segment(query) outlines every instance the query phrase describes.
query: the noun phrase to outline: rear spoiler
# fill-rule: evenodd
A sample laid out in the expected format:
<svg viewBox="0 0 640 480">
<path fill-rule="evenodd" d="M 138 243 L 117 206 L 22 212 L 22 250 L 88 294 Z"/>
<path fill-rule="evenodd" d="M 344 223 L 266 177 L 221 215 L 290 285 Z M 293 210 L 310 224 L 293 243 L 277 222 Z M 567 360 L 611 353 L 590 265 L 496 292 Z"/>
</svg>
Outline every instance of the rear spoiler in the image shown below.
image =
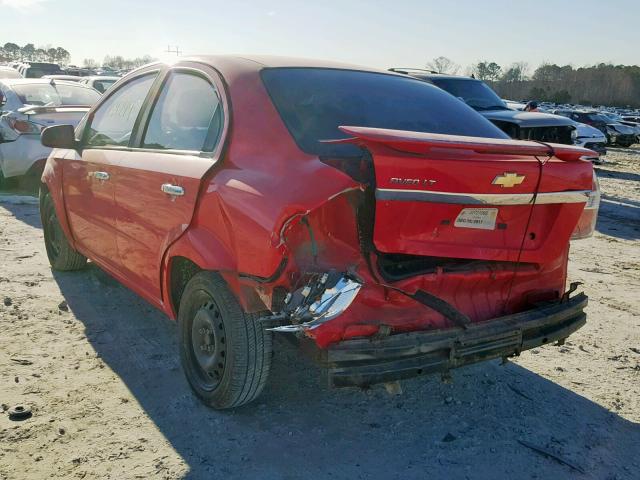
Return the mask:
<svg viewBox="0 0 640 480">
<path fill-rule="evenodd" d="M 374 143 L 381 144 L 400 151 L 411 153 L 424 154 L 434 148 L 465 150 L 483 154 L 498 154 L 547 157 L 552 156 L 564 161 L 579 161 L 582 157 L 597 155 L 597 153 L 587 149 L 568 145 L 519 140 L 512 140 L 439 134 L 377 128 L 350 126 L 339 126 L 340 130 L 352 136 L 352 138 L 325 141 L 329 143 L 353 143 L 363 145 Z"/>
<path fill-rule="evenodd" d="M 41 113 L 50 113 L 70 111 L 87 111 L 92 107 L 87 105 L 62 105 L 60 106 L 26 106 L 19 109 L 17 111 L 23 114 L 28 115 L 33 115 Z"/>
</svg>

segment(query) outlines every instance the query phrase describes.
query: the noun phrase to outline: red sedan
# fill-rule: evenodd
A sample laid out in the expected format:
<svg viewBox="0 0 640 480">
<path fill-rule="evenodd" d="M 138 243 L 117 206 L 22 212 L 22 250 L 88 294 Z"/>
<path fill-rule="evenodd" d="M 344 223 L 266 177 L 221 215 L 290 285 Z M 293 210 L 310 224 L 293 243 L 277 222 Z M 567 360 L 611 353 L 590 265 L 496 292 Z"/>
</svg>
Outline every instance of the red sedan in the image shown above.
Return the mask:
<svg viewBox="0 0 640 480">
<path fill-rule="evenodd" d="M 600 197 L 590 163 L 580 158 L 591 152 L 575 147 L 512 140 L 461 101 L 428 83 L 399 74 L 345 65 L 278 58 L 196 57 L 168 65 L 157 63 L 135 70 L 113 86 L 75 129 L 64 125 L 46 128 L 41 142 L 55 148 L 46 165 L 41 192 L 41 212 L 48 256 L 54 270 L 82 269 L 87 258 L 179 322 L 181 360 L 191 387 L 205 403 L 218 409 L 239 406 L 254 399 L 264 387 L 270 368 L 273 332 L 283 332 L 313 346 L 333 386 L 365 386 L 449 369 L 483 360 L 518 355 L 521 351 L 566 338 L 585 323 L 586 296 L 565 288 L 570 238 L 588 237 L 593 231 Z"/>
</svg>

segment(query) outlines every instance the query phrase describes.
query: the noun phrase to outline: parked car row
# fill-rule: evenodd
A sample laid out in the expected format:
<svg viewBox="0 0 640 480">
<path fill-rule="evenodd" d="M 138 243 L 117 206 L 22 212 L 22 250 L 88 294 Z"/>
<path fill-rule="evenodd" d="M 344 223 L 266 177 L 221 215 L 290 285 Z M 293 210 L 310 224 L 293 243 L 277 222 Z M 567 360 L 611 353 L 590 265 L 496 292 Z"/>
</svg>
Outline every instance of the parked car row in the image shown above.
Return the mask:
<svg viewBox="0 0 640 480">
<path fill-rule="evenodd" d="M 599 130 L 606 138 L 608 144 L 624 147 L 628 147 L 638 142 L 640 130 L 628 124 L 622 123 L 609 115 L 593 110 L 552 110 L 552 113 L 570 118 L 576 121 L 593 127 Z"/>
<path fill-rule="evenodd" d="M 607 138 L 587 125 L 570 120 L 564 116 L 546 113 L 524 111 L 525 104 L 504 101 L 484 82 L 474 78 L 461 76 L 444 75 L 421 69 L 407 68 L 392 68 L 391 71 L 402 73 L 427 81 L 443 89 L 466 103 L 473 108 L 512 138 L 517 139 L 557 143 L 582 146 L 596 152 L 588 158 L 595 162 L 602 162 L 606 151 Z"/>
<path fill-rule="evenodd" d="M 100 97 L 74 129 L 76 119 L 43 129 L 41 143 L 52 149 L 42 177 L 40 204 L 46 251 L 54 270 L 79 270 L 90 260 L 179 322 L 180 357 L 189 385 L 204 403 L 215 408 L 233 408 L 256 399 L 267 382 L 276 332 L 306 344 L 327 371 L 331 386 L 366 386 L 451 369 L 483 360 L 515 356 L 526 350 L 562 341 L 586 323 L 587 296 L 566 288 L 569 241 L 589 236 L 594 231 L 600 195 L 592 164 L 581 160 L 592 152 L 569 144 L 578 139 L 573 121 L 555 116 L 534 117 L 509 110 L 485 84 L 469 79 L 437 77 L 286 58 L 202 56 L 149 65 L 131 72 Z M 23 94 L 13 92 L 26 107 L 18 121 L 34 123 L 38 111 Z M 63 84 L 41 82 L 50 95 Z M 95 91 L 77 83 L 64 83 L 64 87 Z M 37 93 L 47 113 L 50 100 Z M 5 81 L 14 91 L 20 84 Z"/>
<path fill-rule="evenodd" d="M 623 147 L 628 147 L 635 143 L 640 142 L 640 111 L 631 109 L 610 107 L 596 107 L 580 105 L 562 105 L 540 102 L 538 111 L 560 115 L 570 118 L 577 122 L 597 128 L 605 137 L 608 145 Z M 506 101 L 510 108 L 517 110 L 522 110 L 526 104 L 520 102 Z"/>
<path fill-rule="evenodd" d="M 76 82 L 60 81 L 49 79 L 0 79 L 0 184 L 7 178 L 25 176 L 40 177 L 50 149 L 40 143 L 40 134 L 43 128 L 56 124 L 67 124 L 76 125 L 88 111 L 90 107 L 98 101 L 100 94 L 93 88 Z"/>
<path fill-rule="evenodd" d="M 64 67 L 55 63 L 41 62 L 12 62 L 8 64 L 0 66 L 0 74 L 6 73 L 7 69 L 16 70 L 22 78 L 41 78 L 45 76 L 49 77 L 68 76 L 68 80 L 78 81 L 77 78 L 90 77 L 101 77 L 118 78 L 128 72 L 123 70 L 116 70 L 105 67 L 97 69 L 80 68 L 73 66 L 68 66 Z"/>
</svg>

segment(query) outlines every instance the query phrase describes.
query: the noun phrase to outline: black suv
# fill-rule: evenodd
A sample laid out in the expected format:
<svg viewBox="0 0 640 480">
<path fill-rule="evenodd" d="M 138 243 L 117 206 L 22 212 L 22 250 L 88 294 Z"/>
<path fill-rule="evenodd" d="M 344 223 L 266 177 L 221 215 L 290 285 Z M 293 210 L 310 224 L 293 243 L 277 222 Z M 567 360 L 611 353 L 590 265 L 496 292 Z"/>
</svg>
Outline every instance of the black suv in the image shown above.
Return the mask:
<svg viewBox="0 0 640 480">
<path fill-rule="evenodd" d="M 391 71 L 408 75 L 431 83 L 464 101 L 514 139 L 532 140 L 573 145 L 575 138 L 575 128 L 574 123 L 561 116 L 539 113 L 516 111 L 509 109 L 501 98 L 484 82 L 475 78 L 440 74 L 418 69 L 392 68 Z"/>
</svg>

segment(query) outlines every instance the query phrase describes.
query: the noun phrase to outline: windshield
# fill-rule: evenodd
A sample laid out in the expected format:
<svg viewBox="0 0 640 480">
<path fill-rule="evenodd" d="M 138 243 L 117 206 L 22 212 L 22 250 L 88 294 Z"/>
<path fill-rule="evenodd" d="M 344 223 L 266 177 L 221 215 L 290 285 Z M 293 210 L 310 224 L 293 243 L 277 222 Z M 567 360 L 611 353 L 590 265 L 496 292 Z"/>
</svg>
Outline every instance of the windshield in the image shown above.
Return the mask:
<svg viewBox="0 0 640 480">
<path fill-rule="evenodd" d="M 477 110 L 486 110 L 507 109 L 506 105 L 498 95 L 487 85 L 483 82 L 478 80 L 459 78 L 437 78 L 431 77 L 430 80 L 436 85 L 454 96 L 462 99 L 470 106 Z"/>
<path fill-rule="evenodd" d="M 612 119 L 608 118 L 604 115 L 600 114 L 588 114 L 588 118 L 592 121 L 607 123 L 612 123 L 613 121 Z"/>
<path fill-rule="evenodd" d="M 284 122 L 301 149 L 309 153 L 319 155 L 356 155 L 361 151 L 352 144 L 321 144 L 321 140 L 346 138 L 345 134 L 339 130 L 338 126 L 361 126 L 413 131 L 495 138 L 508 138 L 503 132 L 470 108 L 431 84 L 408 77 L 387 74 L 337 69 L 305 68 L 276 68 L 263 70 L 262 77 L 269 93 Z"/>
<path fill-rule="evenodd" d="M 89 88 L 73 84 L 53 83 L 34 83 L 32 84 L 24 84 L 14 85 L 13 89 L 21 102 L 26 105 L 43 106 L 80 105 L 87 106 L 93 105 L 101 97 L 97 92 Z"/>
</svg>

